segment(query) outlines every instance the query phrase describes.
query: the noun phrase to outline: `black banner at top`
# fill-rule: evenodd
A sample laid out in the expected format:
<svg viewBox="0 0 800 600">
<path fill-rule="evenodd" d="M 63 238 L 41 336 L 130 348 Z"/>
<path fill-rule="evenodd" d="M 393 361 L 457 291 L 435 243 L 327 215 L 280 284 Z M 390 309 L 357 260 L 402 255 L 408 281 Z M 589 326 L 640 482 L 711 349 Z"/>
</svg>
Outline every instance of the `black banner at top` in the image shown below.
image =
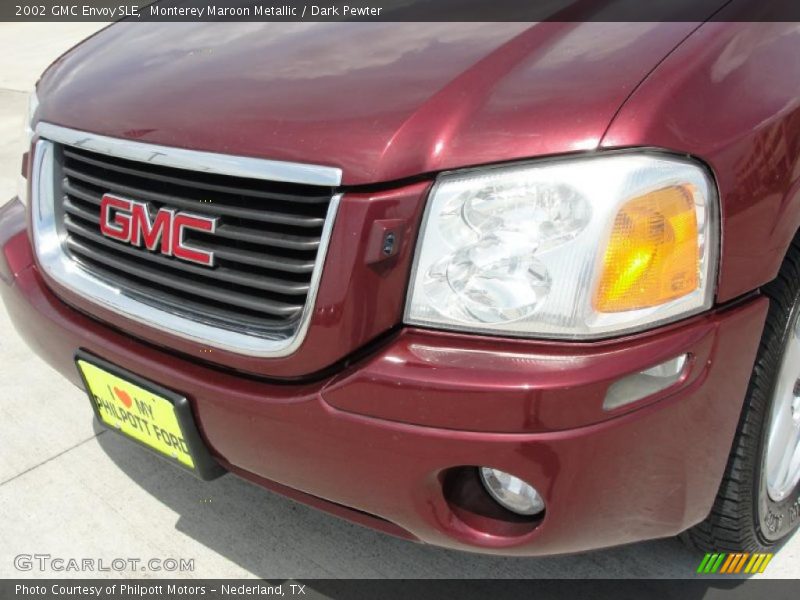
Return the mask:
<svg viewBox="0 0 800 600">
<path fill-rule="evenodd" d="M 0 21 L 34 22 L 85 21 L 111 22 L 120 20 L 189 22 L 196 21 L 282 22 L 375 21 L 419 22 L 428 21 L 505 21 L 642 22 L 681 21 L 700 22 L 709 20 L 732 21 L 800 21 L 800 1 L 796 0 L 361 0 L 309 2 L 305 0 L 88 0 L 73 2 L 69 0 L 1 0 L 0 5 Z"/>
</svg>

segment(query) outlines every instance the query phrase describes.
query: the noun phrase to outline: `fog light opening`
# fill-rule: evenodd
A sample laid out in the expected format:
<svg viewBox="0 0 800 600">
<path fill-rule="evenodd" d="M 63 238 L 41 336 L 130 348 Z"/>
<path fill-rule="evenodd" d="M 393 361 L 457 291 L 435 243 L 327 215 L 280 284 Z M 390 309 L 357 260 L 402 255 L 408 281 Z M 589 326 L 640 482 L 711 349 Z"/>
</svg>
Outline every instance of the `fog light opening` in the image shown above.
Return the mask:
<svg viewBox="0 0 800 600">
<path fill-rule="evenodd" d="M 665 390 L 684 379 L 688 371 L 688 366 L 690 362 L 688 354 L 683 354 L 649 368 L 625 377 L 612 384 L 608 389 L 603 405 L 604 410 L 609 411 L 629 404 Z"/>
<path fill-rule="evenodd" d="M 496 500 L 481 479 L 481 467 L 477 465 L 465 466 L 448 468 L 439 474 L 443 496 L 454 517 L 451 522 L 454 534 L 464 537 L 474 544 L 476 532 L 484 536 L 498 537 L 510 540 L 530 535 L 546 518 L 546 510 L 532 515 L 524 515 L 511 510 Z M 488 544 L 488 538 L 479 538 Z"/>
<path fill-rule="evenodd" d="M 534 487 L 520 478 L 505 472 L 488 467 L 480 467 L 479 470 L 481 482 L 491 497 L 504 508 L 516 514 L 526 516 L 533 516 L 543 512 L 545 508 L 543 499 Z"/>
</svg>

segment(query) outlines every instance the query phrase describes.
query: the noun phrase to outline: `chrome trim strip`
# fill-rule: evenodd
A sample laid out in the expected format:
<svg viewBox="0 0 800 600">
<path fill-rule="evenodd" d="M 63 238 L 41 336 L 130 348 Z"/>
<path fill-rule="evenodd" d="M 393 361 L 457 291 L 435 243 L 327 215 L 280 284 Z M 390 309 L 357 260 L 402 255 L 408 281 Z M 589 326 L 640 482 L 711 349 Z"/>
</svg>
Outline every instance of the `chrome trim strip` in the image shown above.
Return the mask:
<svg viewBox="0 0 800 600">
<path fill-rule="evenodd" d="M 83 268 L 64 252 L 62 237 L 58 230 L 55 213 L 55 177 L 56 161 L 54 143 L 40 138 L 36 144 L 32 172 L 32 227 L 35 251 L 42 269 L 55 281 L 77 295 L 134 321 L 196 343 L 251 357 L 271 358 L 288 356 L 297 350 L 304 340 L 310 323 L 339 203 L 342 194 L 333 195 L 329 205 L 305 305 L 297 328 L 290 338 L 266 338 L 224 329 L 163 310 L 135 299 L 119 288 L 106 282 Z M 46 128 L 38 132 L 43 138 L 50 130 Z M 86 134 L 81 134 L 85 140 L 96 139 Z M 85 142 L 82 147 L 90 148 Z"/>
<path fill-rule="evenodd" d="M 43 138 L 107 155 L 162 166 L 255 179 L 313 185 L 336 187 L 341 184 L 342 172 L 340 168 L 316 165 L 237 156 L 163 146 L 99 135 L 70 129 L 44 122 L 39 122 L 36 128 L 36 133 Z"/>
</svg>

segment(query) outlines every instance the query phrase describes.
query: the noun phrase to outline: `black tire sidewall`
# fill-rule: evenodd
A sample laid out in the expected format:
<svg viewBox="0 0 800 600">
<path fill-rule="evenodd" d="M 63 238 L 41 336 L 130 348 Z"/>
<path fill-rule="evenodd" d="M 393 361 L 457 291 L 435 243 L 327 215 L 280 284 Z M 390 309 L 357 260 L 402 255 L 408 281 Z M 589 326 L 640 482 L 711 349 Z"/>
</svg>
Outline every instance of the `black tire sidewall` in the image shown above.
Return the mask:
<svg viewBox="0 0 800 600">
<path fill-rule="evenodd" d="M 759 443 L 754 476 L 755 524 L 756 533 L 760 543 L 768 547 L 778 543 L 796 528 L 800 521 L 800 483 L 782 500 L 777 502 L 772 499 L 767 491 L 766 470 L 767 449 L 771 419 L 776 406 L 775 390 L 787 345 L 800 318 L 800 286 L 794 290 L 792 305 L 788 316 L 785 320 L 784 325 L 778 344 L 767 348 L 767 352 L 778 350 L 776 354 L 768 359 L 771 363 L 768 372 L 768 393 L 764 410 L 760 411 L 762 420 Z"/>
</svg>

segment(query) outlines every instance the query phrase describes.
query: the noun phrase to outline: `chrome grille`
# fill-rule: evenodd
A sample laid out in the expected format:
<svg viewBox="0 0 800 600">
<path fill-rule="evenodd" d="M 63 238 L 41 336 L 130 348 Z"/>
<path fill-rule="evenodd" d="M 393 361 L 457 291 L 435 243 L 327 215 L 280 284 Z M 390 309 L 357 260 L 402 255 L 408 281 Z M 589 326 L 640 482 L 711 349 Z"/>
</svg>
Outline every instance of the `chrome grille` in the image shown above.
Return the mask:
<svg viewBox="0 0 800 600">
<path fill-rule="evenodd" d="M 82 266 L 140 299 L 176 312 L 214 322 L 219 326 L 258 332 L 270 332 L 295 328 L 306 302 L 332 192 L 332 188 L 255 180 L 151 165 L 62 145 L 57 150 L 61 158 L 61 196 L 55 212 L 61 216 L 66 251 Z M 101 197 L 108 192 L 147 203 L 153 212 L 163 207 L 219 219 L 215 234 L 189 230 L 185 240 L 195 247 L 215 253 L 215 267 L 199 266 L 102 236 L 99 230 Z"/>
<path fill-rule="evenodd" d="M 157 330 L 231 352 L 260 357 L 288 356 L 300 346 L 308 329 L 339 200 L 334 191 L 341 181 L 341 171 L 334 167 L 216 154 L 107 137 L 39 122 L 32 171 L 33 240 L 41 269 L 56 284 L 98 305 Z M 162 208 L 216 219 L 217 232 L 213 235 L 187 228 L 183 239 L 193 247 L 216 252 L 214 267 L 200 266 L 105 237 L 99 231 L 101 197 L 107 193 L 146 203 L 152 215 Z"/>
</svg>

